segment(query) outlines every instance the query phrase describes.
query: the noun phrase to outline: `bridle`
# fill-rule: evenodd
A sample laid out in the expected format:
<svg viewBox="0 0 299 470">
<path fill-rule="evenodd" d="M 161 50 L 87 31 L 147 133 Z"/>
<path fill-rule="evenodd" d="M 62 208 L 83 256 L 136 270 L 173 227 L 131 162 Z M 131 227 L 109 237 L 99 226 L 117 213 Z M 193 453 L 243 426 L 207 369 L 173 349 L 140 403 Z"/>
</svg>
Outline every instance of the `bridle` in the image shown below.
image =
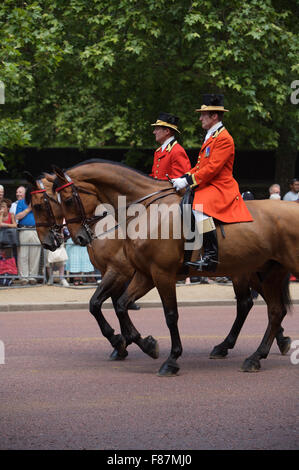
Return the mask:
<svg viewBox="0 0 299 470">
<path fill-rule="evenodd" d="M 35 227 L 48 227 L 50 231 L 56 240 L 62 241 L 63 239 L 61 232 L 62 229 L 65 224 L 57 224 L 56 219 L 53 212 L 50 201 L 55 203 L 55 204 L 59 205 L 59 202 L 48 194 L 41 180 L 36 181 L 41 189 L 31 191 L 30 194 L 31 195 L 38 193 L 43 193 L 43 201 L 45 205 L 47 212 L 47 222 L 36 222 Z"/>
<path fill-rule="evenodd" d="M 55 189 L 57 194 L 59 203 L 61 203 L 60 191 L 61 191 L 65 188 L 70 186 L 72 190 L 72 195 L 74 199 L 77 208 L 79 212 L 79 216 L 69 219 L 65 219 L 65 225 L 73 223 L 80 223 L 84 228 L 90 237 L 94 239 L 95 237 L 91 228 L 94 224 L 106 217 L 109 213 L 106 211 L 100 215 L 91 217 L 87 217 L 82 201 L 80 197 L 79 192 L 95 196 L 98 200 L 97 194 L 87 190 L 79 186 L 76 186 L 68 175 L 65 172 L 64 175 L 68 183 L 65 184 Z"/>
<path fill-rule="evenodd" d="M 73 197 L 79 213 L 77 217 L 70 219 L 66 219 L 66 225 L 73 223 L 80 223 L 84 228 L 91 239 L 95 239 L 100 237 L 102 235 L 95 236 L 91 228 L 95 223 L 109 215 L 116 215 L 114 214 L 110 214 L 106 211 L 100 215 L 91 217 L 87 217 L 84 207 L 79 194 L 80 192 L 85 194 L 94 195 L 98 200 L 98 195 L 82 187 L 76 185 L 68 175 L 64 172 L 64 176 L 67 181 L 67 183 L 55 189 L 58 195 L 59 202 L 61 203 L 60 192 L 67 187 L 71 187 Z M 125 207 L 126 211 L 132 205 L 141 203 L 148 200 L 152 197 L 158 196 L 152 200 L 145 205 L 146 208 L 151 204 L 156 201 L 172 194 L 176 194 L 176 190 L 172 187 L 170 188 L 164 188 L 142 197 L 133 202 L 126 205 Z M 118 223 L 117 225 L 108 231 L 116 229 L 119 225 Z M 160 194 L 165 192 L 168 191 L 166 194 Z M 104 232 L 105 234 L 108 232 Z"/>
</svg>

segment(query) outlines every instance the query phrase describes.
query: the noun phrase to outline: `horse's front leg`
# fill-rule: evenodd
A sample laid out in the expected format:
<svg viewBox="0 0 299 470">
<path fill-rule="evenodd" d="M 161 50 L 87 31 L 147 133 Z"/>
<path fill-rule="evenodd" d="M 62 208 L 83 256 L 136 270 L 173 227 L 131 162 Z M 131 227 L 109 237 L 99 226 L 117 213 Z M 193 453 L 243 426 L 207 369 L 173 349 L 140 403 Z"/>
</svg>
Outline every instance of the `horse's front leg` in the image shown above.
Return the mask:
<svg viewBox="0 0 299 470">
<path fill-rule="evenodd" d="M 159 346 L 157 341 L 150 335 L 144 338 L 143 339 L 133 324 L 128 314 L 128 305 L 132 302 L 134 302 L 143 296 L 153 288 L 154 286 L 152 279 L 145 276 L 141 273 L 136 271 L 130 283 L 124 293 L 120 297 L 112 299 L 120 324 L 122 335 L 126 338 L 127 344 L 135 343 L 145 353 L 156 360 L 159 356 Z"/>
<path fill-rule="evenodd" d="M 115 293 L 120 288 L 125 285 L 121 278 L 116 273 L 108 271 L 105 274 L 99 286 L 90 300 L 89 307 L 91 313 L 95 318 L 99 326 L 103 336 L 107 338 L 114 350 L 111 354 L 110 358 L 113 360 L 123 360 L 128 354 L 126 347 L 126 339 L 120 334 L 114 334 L 114 330 L 106 320 L 101 309 L 103 302 Z"/>
<path fill-rule="evenodd" d="M 154 281 L 162 302 L 166 323 L 169 329 L 171 338 L 171 351 L 169 356 L 159 369 L 158 376 L 165 377 L 172 377 L 178 374 L 179 368 L 177 360 L 182 354 L 182 346 L 178 328 L 178 314 L 176 292 L 176 282 L 175 277 L 165 273 L 159 275 L 153 276 Z"/>
</svg>

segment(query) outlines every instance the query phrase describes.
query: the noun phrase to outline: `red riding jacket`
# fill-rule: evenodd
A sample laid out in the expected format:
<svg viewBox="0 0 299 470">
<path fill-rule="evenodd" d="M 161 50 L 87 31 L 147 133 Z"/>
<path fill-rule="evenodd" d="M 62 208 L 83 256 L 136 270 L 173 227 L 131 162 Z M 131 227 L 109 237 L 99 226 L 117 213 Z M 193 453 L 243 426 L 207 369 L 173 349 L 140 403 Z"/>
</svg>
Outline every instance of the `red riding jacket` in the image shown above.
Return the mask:
<svg viewBox="0 0 299 470">
<path fill-rule="evenodd" d="M 167 180 L 166 174 L 168 174 L 170 178 L 176 178 L 187 172 L 191 169 L 190 161 L 183 147 L 175 140 L 169 143 L 163 151 L 162 151 L 161 147 L 156 150 L 154 154 L 154 160 L 152 168 L 151 176 L 158 179 Z"/>
<path fill-rule="evenodd" d="M 187 178 L 189 183 L 195 190 L 195 194 L 193 208 L 196 209 L 195 204 L 202 204 L 204 213 L 225 223 L 244 222 L 253 221 L 252 217 L 245 204 L 240 193 L 237 181 L 233 178 L 234 148 L 234 142 L 232 137 L 223 126 L 215 132 L 202 146 L 200 150 L 196 166 L 189 171 Z"/>
</svg>

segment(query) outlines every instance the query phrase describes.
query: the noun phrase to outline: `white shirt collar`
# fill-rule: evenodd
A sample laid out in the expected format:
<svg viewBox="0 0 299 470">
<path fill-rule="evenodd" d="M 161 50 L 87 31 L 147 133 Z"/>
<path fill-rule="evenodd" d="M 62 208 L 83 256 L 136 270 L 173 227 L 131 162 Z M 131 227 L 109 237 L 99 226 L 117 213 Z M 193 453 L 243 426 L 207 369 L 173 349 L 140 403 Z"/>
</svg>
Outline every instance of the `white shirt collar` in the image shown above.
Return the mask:
<svg viewBox="0 0 299 470">
<path fill-rule="evenodd" d="M 169 138 L 162 144 L 161 149 L 163 151 L 164 151 L 166 147 L 171 141 L 175 139 L 175 138 L 176 137 L 172 136 Z"/>
<path fill-rule="evenodd" d="M 208 130 L 206 135 L 205 138 L 204 142 L 209 138 L 210 138 L 213 133 L 222 126 L 223 126 L 222 121 L 221 121 L 217 123 Z"/>
</svg>

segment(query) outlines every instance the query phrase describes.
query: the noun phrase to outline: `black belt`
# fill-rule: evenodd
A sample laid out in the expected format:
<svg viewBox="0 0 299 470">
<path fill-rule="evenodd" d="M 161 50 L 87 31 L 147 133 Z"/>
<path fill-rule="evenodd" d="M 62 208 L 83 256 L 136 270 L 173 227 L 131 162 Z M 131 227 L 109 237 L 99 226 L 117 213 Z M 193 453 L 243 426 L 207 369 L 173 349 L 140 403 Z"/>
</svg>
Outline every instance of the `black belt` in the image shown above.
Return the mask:
<svg viewBox="0 0 299 470">
<path fill-rule="evenodd" d="M 35 226 L 21 226 L 17 227 L 22 229 L 23 228 L 31 228 L 35 229 L 37 227 Z"/>
</svg>

